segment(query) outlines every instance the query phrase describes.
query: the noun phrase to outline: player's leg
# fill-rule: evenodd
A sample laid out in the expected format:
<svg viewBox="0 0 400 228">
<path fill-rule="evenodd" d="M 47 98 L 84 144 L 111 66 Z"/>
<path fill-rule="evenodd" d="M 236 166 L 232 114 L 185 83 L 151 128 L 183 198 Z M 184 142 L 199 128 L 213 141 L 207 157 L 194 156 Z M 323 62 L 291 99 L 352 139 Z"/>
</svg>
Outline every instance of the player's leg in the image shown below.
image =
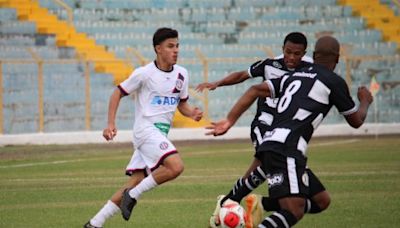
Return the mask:
<svg viewBox="0 0 400 228">
<path fill-rule="evenodd" d="M 144 170 L 138 170 L 134 172 L 133 172 L 125 185 L 114 193 L 110 200 L 108 200 L 104 206 L 98 211 L 98 213 L 85 224 L 84 227 L 89 228 L 91 228 L 102 227 L 107 220 L 116 214 L 120 213 L 120 207 L 119 207 L 124 189 L 128 188 L 132 188 L 138 184 L 145 177 L 145 173 Z"/>
<path fill-rule="evenodd" d="M 230 198 L 240 203 L 241 198 L 238 196 L 234 197 L 239 191 L 240 193 L 239 189 L 245 187 L 246 183 L 251 185 L 252 187 L 250 188 L 254 189 L 265 181 L 265 176 L 262 171 L 259 167 L 261 163 L 257 158 L 254 158 L 253 162 L 252 163 L 246 172 L 243 177 L 241 177 L 236 181 L 234 185 L 230 191 L 224 198 L 221 203 L 223 203 L 226 199 Z"/>
<path fill-rule="evenodd" d="M 162 161 L 162 165 L 154 169 L 151 174 L 144 178 L 138 185 L 133 188 L 128 188 L 124 190 L 121 205 L 121 209 L 124 220 L 129 220 L 133 207 L 136 205 L 137 201 L 143 193 L 152 189 L 156 187 L 161 184 L 174 179 L 178 176 L 183 172 L 183 163 L 178 153 L 175 153 L 168 156 Z"/>
<path fill-rule="evenodd" d="M 235 183 L 232 189 L 225 197 L 221 202 L 222 205 L 228 198 L 240 203 L 240 202 L 245 196 L 264 182 L 266 178 L 265 175 L 260 167 L 261 161 L 255 156 L 252 163 L 246 172 L 243 177 L 239 178 Z M 262 141 L 262 135 L 266 132 L 267 128 L 265 127 L 263 128 L 254 123 L 252 123 L 250 136 L 254 147 L 256 152 Z"/>
<path fill-rule="evenodd" d="M 279 201 L 281 209 L 278 211 L 276 211 L 264 219 L 260 225 L 267 228 L 280 227 L 291 227 L 295 225 L 299 220 L 301 220 L 304 214 L 305 198 L 298 196 L 287 196 L 289 197 L 280 198 Z"/>
<path fill-rule="evenodd" d="M 141 181 L 138 185 L 131 189 L 126 189 L 123 194 L 121 205 L 121 209 L 123 217 L 126 221 L 129 219 L 133 208 L 136 204 L 137 201 L 143 193 L 152 189 L 163 183 L 174 179 L 182 173 L 184 168 L 183 162 L 174 145 L 164 136 L 160 132 L 148 140 L 142 145 L 140 145 L 140 149 L 141 155 L 146 164 L 146 166 L 151 167 L 151 173 Z"/>
<path fill-rule="evenodd" d="M 310 190 L 308 198 L 306 202 L 306 208 L 305 213 L 316 214 L 314 213 L 319 213 L 325 210 L 329 207 L 331 200 L 329 193 L 326 190 L 324 186 L 318 178 L 312 171 L 311 169 L 307 169 L 307 171 L 309 179 L 310 186 Z"/>
<path fill-rule="evenodd" d="M 309 190 L 310 188 L 309 194 L 307 197 L 305 208 L 305 213 L 316 214 L 314 213 L 319 213 L 327 209 L 330 203 L 330 197 L 324 186 L 311 170 L 307 168 L 307 171 L 309 179 Z M 262 205 L 265 211 L 276 211 L 281 209 L 278 200 L 270 197 L 262 197 Z"/>
<path fill-rule="evenodd" d="M 309 191 L 308 175 L 305 169 L 306 163 L 306 158 L 293 158 L 284 156 L 276 153 L 266 151 L 257 154 L 262 162 L 262 167 L 267 176 L 269 193 L 270 197 L 278 199 L 280 210 L 276 211 L 264 219 L 260 225 L 260 227 L 291 227 L 297 223 L 304 216 L 305 198 Z"/>
</svg>

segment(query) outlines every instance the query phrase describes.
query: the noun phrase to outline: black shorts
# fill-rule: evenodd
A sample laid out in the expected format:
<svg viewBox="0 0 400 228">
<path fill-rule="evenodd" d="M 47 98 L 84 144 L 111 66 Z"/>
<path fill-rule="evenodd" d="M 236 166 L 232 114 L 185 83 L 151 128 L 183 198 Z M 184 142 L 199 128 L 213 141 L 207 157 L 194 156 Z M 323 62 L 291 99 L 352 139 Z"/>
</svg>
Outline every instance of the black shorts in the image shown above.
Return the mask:
<svg viewBox="0 0 400 228">
<path fill-rule="evenodd" d="M 314 173 L 313 173 L 311 169 L 307 168 L 306 171 L 308 175 L 309 181 L 309 193 L 308 198 L 311 198 L 317 194 L 321 192 L 326 190 L 324 186 Z"/>
<path fill-rule="evenodd" d="M 262 162 L 262 170 L 266 173 L 269 193 L 270 198 L 279 198 L 291 196 L 298 196 L 306 198 L 309 194 L 310 191 L 309 186 L 309 179 L 308 172 L 306 172 L 306 159 L 296 159 L 291 157 L 287 157 L 281 154 L 269 151 L 264 151 L 256 154 L 258 159 Z"/>
</svg>

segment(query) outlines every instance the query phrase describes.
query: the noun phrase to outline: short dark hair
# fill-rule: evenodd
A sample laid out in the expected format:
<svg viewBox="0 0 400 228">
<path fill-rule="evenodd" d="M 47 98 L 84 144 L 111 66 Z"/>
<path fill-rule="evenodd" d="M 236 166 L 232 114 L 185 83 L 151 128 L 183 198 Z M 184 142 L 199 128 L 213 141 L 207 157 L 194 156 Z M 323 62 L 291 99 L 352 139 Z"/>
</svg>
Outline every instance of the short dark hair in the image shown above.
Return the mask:
<svg viewBox="0 0 400 228">
<path fill-rule="evenodd" d="M 293 32 L 291 33 L 290 33 L 285 37 L 283 45 L 284 45 L 289 41 L 296 44 L 303 44 L 306 50 L 307 48 L 307 39 L 304 34 L 303 34 L 299 32 Z"/>
<path fill-rule="evenodd" d="M 154 33 L 153 38 L 153 46 L 154 48 L 157 44 L 158 45 L 167 39 L 174 38 L 178 38 L 178 34 L 177 30 L 175 30 L 170 28 L 162 27 L 164 28 L 160 28 Z"/>
</svg>

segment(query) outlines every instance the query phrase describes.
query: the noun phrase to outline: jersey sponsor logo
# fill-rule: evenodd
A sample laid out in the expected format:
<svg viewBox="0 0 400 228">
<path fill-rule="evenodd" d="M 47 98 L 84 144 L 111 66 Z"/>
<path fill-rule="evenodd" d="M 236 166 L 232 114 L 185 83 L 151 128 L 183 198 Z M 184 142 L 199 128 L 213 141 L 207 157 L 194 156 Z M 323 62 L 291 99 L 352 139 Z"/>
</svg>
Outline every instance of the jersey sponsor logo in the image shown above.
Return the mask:
<svg viewBox="0 0 400 228">
<path fill-rule="evenodd" d="M 152 105 L 158 105 L 169 106 L 178 104 L 179 100 L 179 98 L 177 97 L 158 96 L 157 96 L 154 96 L 151 102 Z"/>
<path fill-rule="evenodd" d="M 164 150 L 168 149 L 169 145 L 167 142 L 161 142 L 159 146 L 161 150 Z"/>
<path fill-rule="evenodd" d="M 155 127 L 159 129 L 163 135 L 164 133 L 165 137 L 168 133 L 170 129 L 170 124 L 162 123 L 154 123 Z"/>
<path fill-rule="evenodd" d="M 267 180 L 269 188 L 272 188 L 274 186 L 279 185 L 283 183 L 284 177 L 282 173 L 278 173 L 280 174 L 275 174 L 271 176 L 269 173 L 267 176 Z"/>
<path fill-rule="evenodd" d="M 317 76 L 317 74 L 315 73 L 297 72 L 296 71 L 293 75 L 293 76 L 300 77 L 304 77 L 313 78 Z"/>
</svg>

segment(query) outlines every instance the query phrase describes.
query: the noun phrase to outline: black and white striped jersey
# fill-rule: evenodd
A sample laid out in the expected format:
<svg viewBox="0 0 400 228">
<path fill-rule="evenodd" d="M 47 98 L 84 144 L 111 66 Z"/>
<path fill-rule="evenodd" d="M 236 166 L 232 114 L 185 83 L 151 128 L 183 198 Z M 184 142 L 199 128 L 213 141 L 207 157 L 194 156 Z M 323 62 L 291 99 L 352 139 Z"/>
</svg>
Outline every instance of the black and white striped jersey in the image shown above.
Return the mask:
<svg viewBox="0 0 400 228">
<path fill-rule="evenodd" d="M 270 79 L 275 79 L 281 77 L 289 72 L 308 66 L 312 63 L 302 61 L 297 69 L 288 69 L 285 65 L 283 59 L 264 59 L 266 60 L 256 62 L 251 65 L 248 70 L 248 74 L 253 78 L 258 77 L 262 77 L 264 81 Z M 277 99 L 266 97 L 268 98 L 259 98 L 257 101 L 257 111 L 254 119 L 252 122 L 252 129 L 257 126 L 269 130 L 274 118 Z"/>
<path fill-rule="evenodd" d="M 300 71 L 293 72 L 276 79 L 271 79 L 266 81 L 270 89 L 272 98 L 278 98 L 275 117 L 272 126 L 273 129 L 265 134 L 263 138 L 263 142 L 258 151 L 274 151 L 291 157 L 306 156 L 306 151 L 308 143 L 314 131 L 326 116 L 332 106 L 335 106 L 342 115 L 348 115 L 357 111 L 358 108 L 350 95 L 346 82 L 338 75 L 319 65 L 313 65 L 302 68 Z"/>
</svg>

